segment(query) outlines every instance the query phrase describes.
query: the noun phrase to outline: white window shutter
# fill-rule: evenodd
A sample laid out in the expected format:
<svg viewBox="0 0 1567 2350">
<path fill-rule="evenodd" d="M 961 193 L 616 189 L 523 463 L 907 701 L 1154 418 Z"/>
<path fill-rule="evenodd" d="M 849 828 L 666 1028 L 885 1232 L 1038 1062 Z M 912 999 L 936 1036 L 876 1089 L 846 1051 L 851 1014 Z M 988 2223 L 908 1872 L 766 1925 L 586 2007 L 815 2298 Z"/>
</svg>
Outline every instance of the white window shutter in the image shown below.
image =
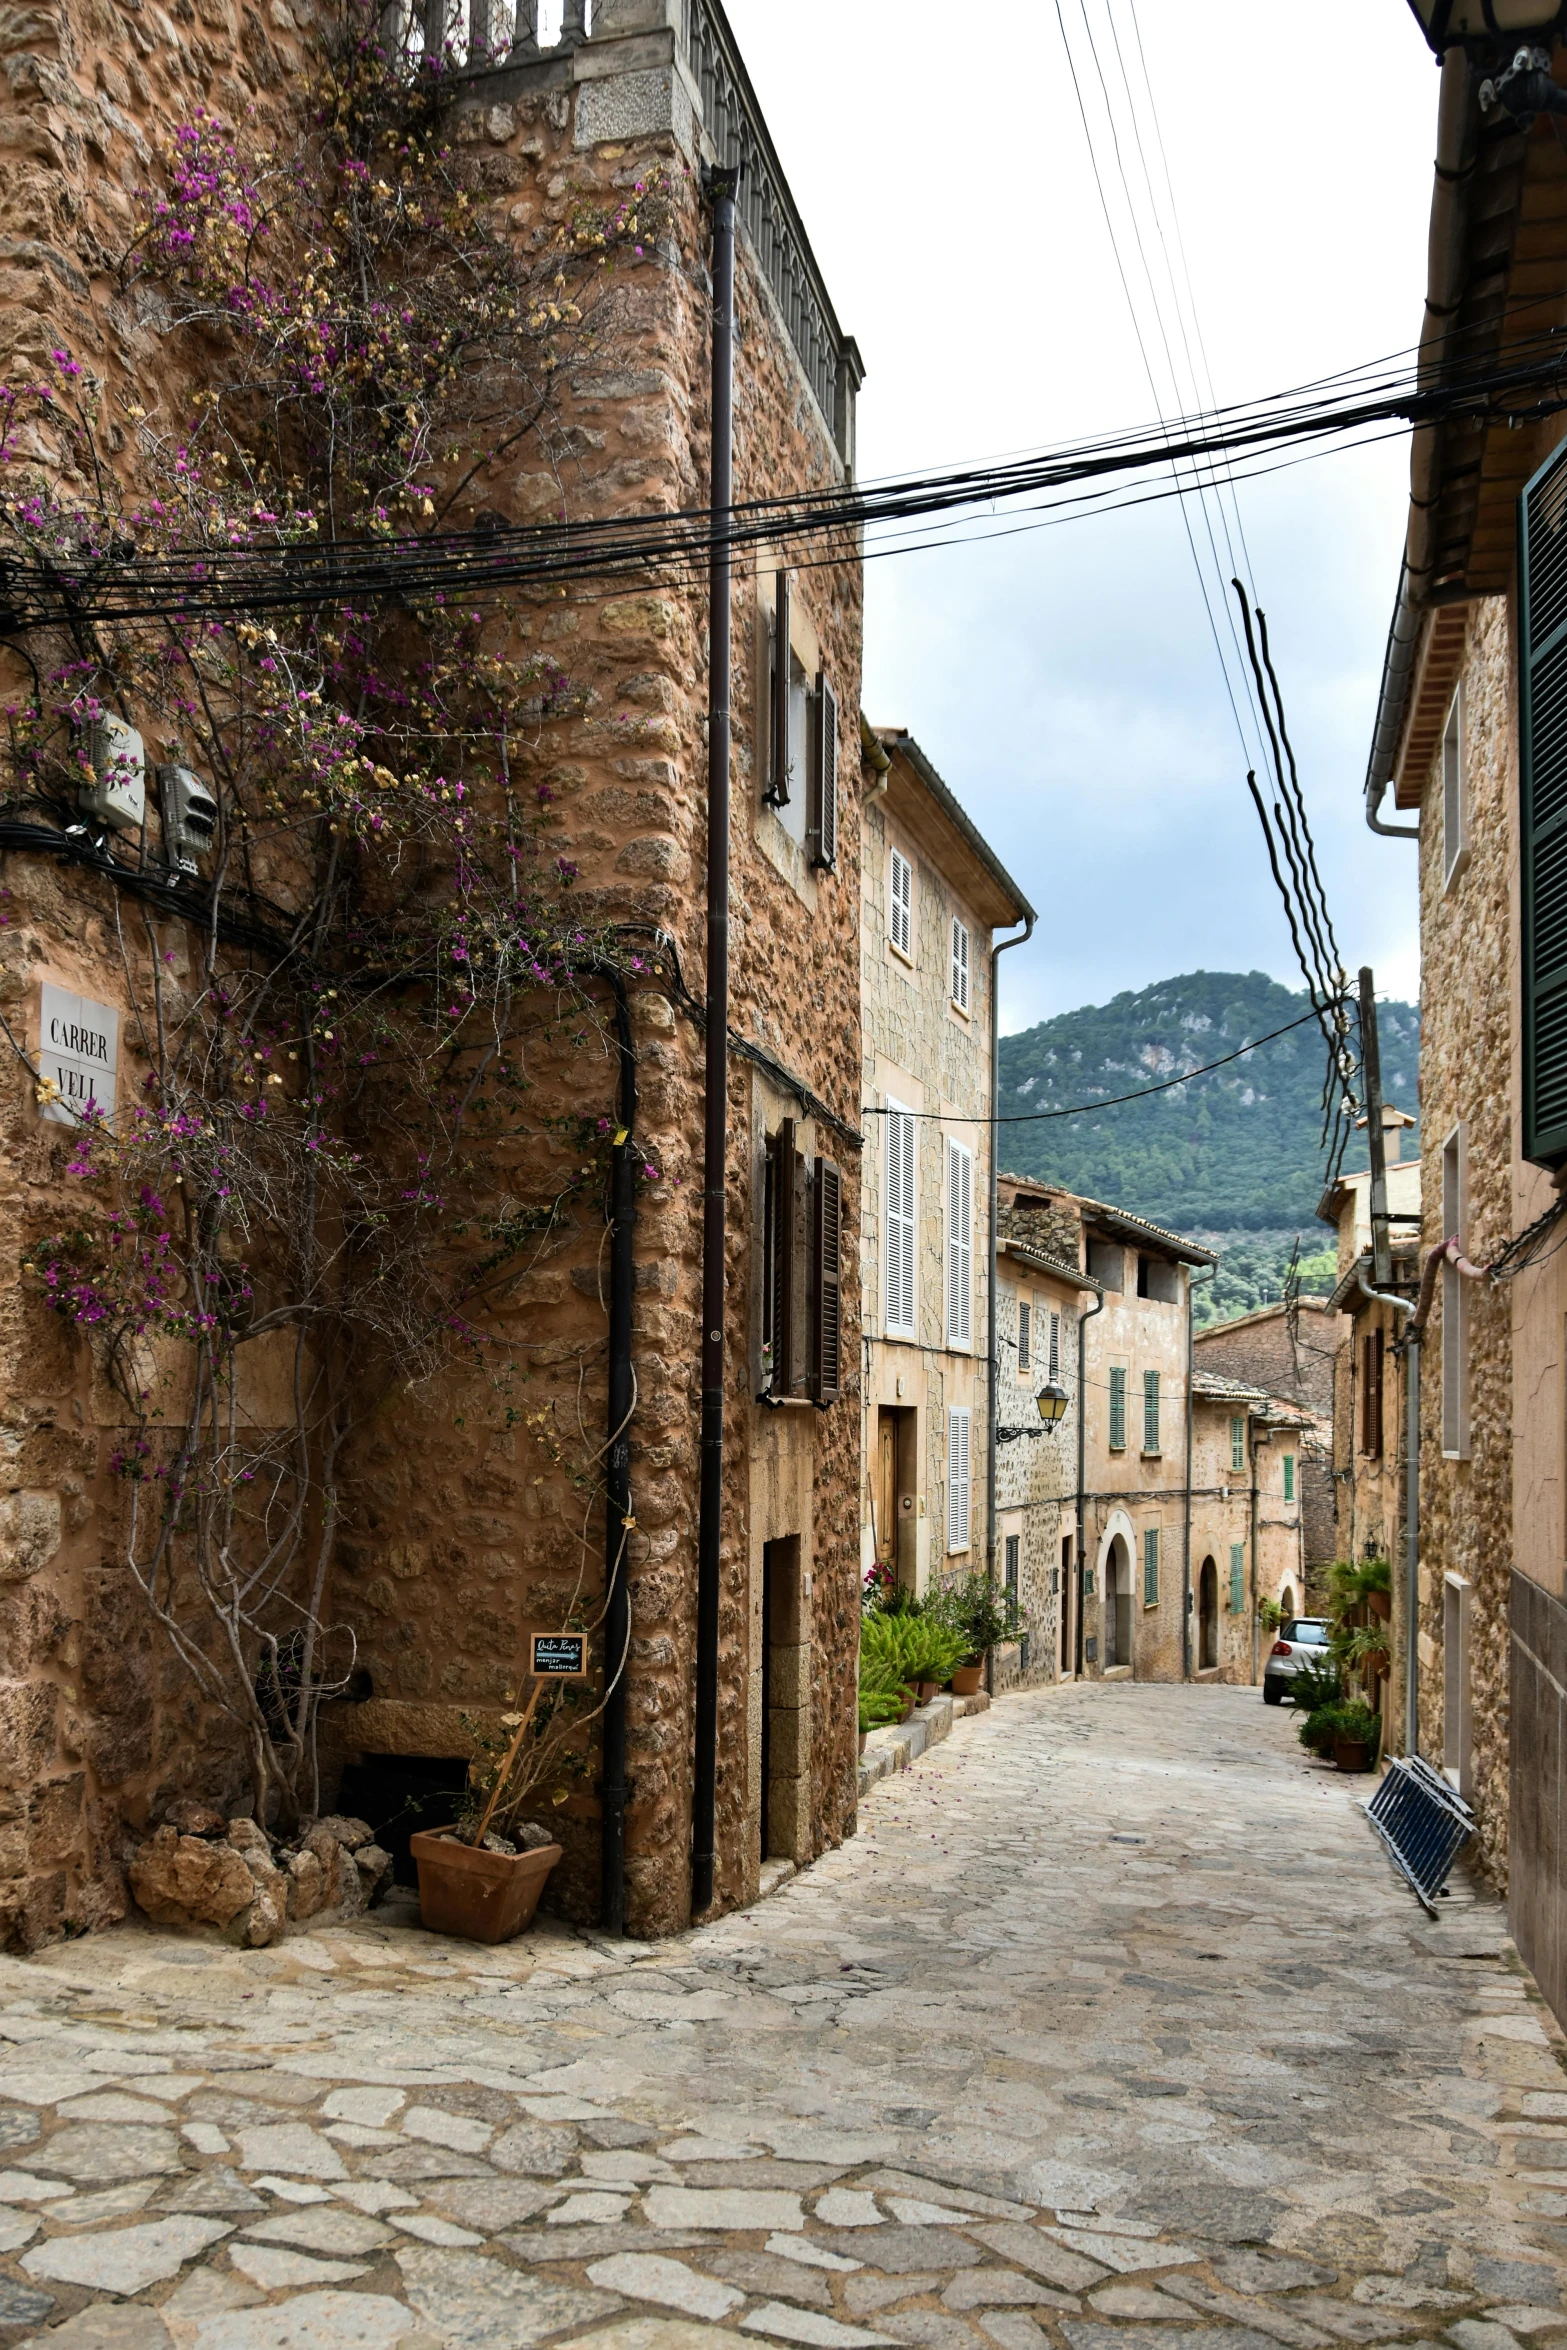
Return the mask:
<svg viewBox="0 0 1567 2350">
<path fill-rule="evenodd" d="M 887 1334 L 911 1337 L 915 1336 L 915 1119 L 907 1112 L 889 1105 L 886 1121 L 886 1184 L 883 1283 L 883 1322 Z"/>
<path fill-rule="evenodd" d="M 953 1004 L 964 1013 L 969 1012 L 970 994 L 970 935 L 967 926 L 955 916 L 951 924 L 951 968 L 950 993 Z"/>
<path fill-rule="evenodd" d="M 972 1232 L 972 1154 L 965 1146 L 948 1138 L 947 1239 L 947 1341 L 951 1345 L 968 1347 L 972 1342 L 973 1243 Z"/>
<path fill-rule="evenodd" d="M 894 847 L 889 855 L 889 936 L 894 947 L 905 956 L 912 956 L 912 864 Z"/>
<path fill-rule="evenodd" d="M 948 1411 L 948 1549 L 961 1550 L 969 1547 L 971 1518 L 971 1413 L 969 1409 L 953 1407 Z"/>
</svg>

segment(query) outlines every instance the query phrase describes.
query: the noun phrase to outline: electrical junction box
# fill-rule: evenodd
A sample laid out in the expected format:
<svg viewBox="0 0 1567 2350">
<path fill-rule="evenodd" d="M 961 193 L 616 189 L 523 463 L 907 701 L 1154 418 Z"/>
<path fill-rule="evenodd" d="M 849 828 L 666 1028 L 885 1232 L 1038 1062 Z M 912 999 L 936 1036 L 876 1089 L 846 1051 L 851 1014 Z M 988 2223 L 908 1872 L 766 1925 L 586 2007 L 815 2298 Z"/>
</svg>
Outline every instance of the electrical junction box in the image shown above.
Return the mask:
<svg viewBox="0 0 1567 2350">
<path fill-rule="evenodd" d="M 164 852 L 170 870 L 195 875 L 198 859 L 211 851 L 215 837 L 218 813 L 215 798 L 192 769 L 182 764 L 162 765 L 156 770 L 163 829 Z"/>
<path fill-rule="evenodd" d="M 96 781 L 84 788 L 79 799 L 83 810 L 117 831 L 141 828 L 145 818 L 145 750 L 140 732 L 114 716 L 106 716 L 92 723 L 88 730 L 89 757 Z"/>
</svg>

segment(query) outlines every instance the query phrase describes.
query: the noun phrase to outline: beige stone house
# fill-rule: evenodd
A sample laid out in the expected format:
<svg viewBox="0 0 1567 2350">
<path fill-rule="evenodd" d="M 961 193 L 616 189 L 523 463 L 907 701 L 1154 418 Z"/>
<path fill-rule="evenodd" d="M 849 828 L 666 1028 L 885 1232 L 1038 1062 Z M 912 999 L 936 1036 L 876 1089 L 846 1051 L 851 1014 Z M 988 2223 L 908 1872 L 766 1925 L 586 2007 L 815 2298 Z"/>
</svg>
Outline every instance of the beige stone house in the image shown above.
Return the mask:
<svg viewBox="0 0 1567 2350">
<path fill-rule="evenodd" d="M 886 942 L 893 854 L 915 872 L 907 980 L 930 995 L 925 1043 L 913 1023 L 878 1040 L 900 1100 L 951 1115 L 950 1146 L 963 1145 L 965 1321 L 946 1345 L 942 1205 L 946 1124 L 922 1128 L 910 1367 L 924 1342 L 949 1370 L 909 1457 L 937 1566 L 978 1554 L 948 1540 L 951 1416 L 983 1429 L 985 1037 L 990 1019 L 990 925 L 1020 906 L 959 820 L 940 812 L 909 751 L 873 813 L 863 883 L 858 755 L 861 577 L 855 560 L 800 569 L 780 594 L 778 551 L 737 559 L 733 603 L 732 1014 L 727 1096 L 726 1454 L 714 1730 L 717 1907 L 750 1899 L 772 1856 L 805 1861 L 853 1830 L 862 1397 L 859 1299 L 862 901 Z M 539 635 L 569 656 L 581 699 L 542 729 L 539 759 L 585 919 L 642 945 L 627 1011 L 639 1096 L 636 1150 L 665 1178 L 639 1196 L 631 1311 L 625 1784 L 610 1789 L 597 1749 L 558 1816 L 567 1853 L 554 1890 L 576 1915 L 596 1915 L 622 1801 L 626 1924 L 646 1935 L 683 1927 L 692 1912 L 709 621 L 702 576 L 550 592 Z M 852 471 L 859 376 L 722 10 L 705 0 L 606 0 L 541 50 L 522 11 L 515 46 L 497 65 L 457 78 L 450 128 L 474 198 L 519 238 L 543 235 L 575 206 L 662 176 L 671 190 L 667 234 L 627 260 L 623 314 L 629 347 L 562 386 L 550 492 L 579 514 L 700 506 L 709 494 L 709 226 L 700 171 L 743 163 L 737 265 L 737 500 L 841 483 Z M 587 1430 L 590 1457 L 622 1432 L 606 1428 L 606 1227 L 590 1188 L 554 1227 L 534 1271 L 507 1297 L 496 1337 L 527 1362 L 527 1419 L 503 1425 L 486 1406 L 487 1381 L 463 1369 L 388 1401 L 342 1457 L 328 1606 L 357 1642 L 357 1673 L 325 1719 L 323 1802 L 339 1773 L 366 1810 L 423 1775 L 458 1784 L 472 1750 L 470 1723 L 498 1721 L 535 1631 L 616 1547 L 593 1478 L 535 1432 Z M 89 1351 L 10 1282 L 0 1329 L 0 1388 L 7 1397 L 0 1564 L 0 1927 L 28 1945 L 122 1914 L 125 1833 L 182 1796 L 235 1800 L 232 1748 L 205 1733 L 118 1566 L 126 1502 L 115 1401 Z M 64 343 L 173 430 L 198 380 L 171 339 L 160 346 L 119 303 L 110 259 L 150 151 L 198 105 L 279 108 L 308 65 L 310 37 L 281 6 L 266 33 L 228 0 L 203 0 L 200 37 L 161 14 L 44 10 L 15 30 L 48 61 L 12 73 L 6 235 L 35 258 L 6 281 L 0 347 L 14 370 Z M 115 940 L 126 865 L 99 871 L 10 845 L 2 991 L 19 1044 L 119 1040 L 121 1095 L 141 1079 L 131 1049 L 147 954 L 139 923 L 125 956 Z M 32 1076 L 11 1053 L 0 1076 L 8 1269 L 65 1199 L 66 1127 L 41 1119 Z M 586 1068 L 540 1052 L 537 1098 L 569 1138 L 577 1120 L 613 1128 L 614 1056 Z M 538 472 L 483 484 L 485 505 L 524 520 L 538 508 Z M 156 946 L 179 973 L 202 936 L 196 919 L 160 918 Z M 954 993 L 953 928 L 971 926 L 967 1001 Z"/>
<path fill-rule="evenodd" d="M 992 1566 L 995 1529 L 987 1506 L 996 1385 L 989 1368 L 995 978 L 998 930 L 1034 920 L 1031 907 L 912 737 L 902 729 L 867 730 L 860 919 L 865 1147 L 861 1159 L 861 1277 L 865 1364 L 861 1557 L 866 1570 L 879 1561 L 916 1595 Z"/>
<path fill-rule="evenodd" d="M 1204 1368 L 1193 1369 L 1192 1388 L 1189 1673 L 1192 1679 L 1254 1684 L 1260 1677 L 1270 1635 L 1261 1623 L 1261 1603 L 1270 1601 L 1285 1617 L 1307 1612 L 1306 1507 L 1304 1476 L 1307 1443 L 1317 1432 L 1312 1415 L 1287 1400 Z"/>
</svg>

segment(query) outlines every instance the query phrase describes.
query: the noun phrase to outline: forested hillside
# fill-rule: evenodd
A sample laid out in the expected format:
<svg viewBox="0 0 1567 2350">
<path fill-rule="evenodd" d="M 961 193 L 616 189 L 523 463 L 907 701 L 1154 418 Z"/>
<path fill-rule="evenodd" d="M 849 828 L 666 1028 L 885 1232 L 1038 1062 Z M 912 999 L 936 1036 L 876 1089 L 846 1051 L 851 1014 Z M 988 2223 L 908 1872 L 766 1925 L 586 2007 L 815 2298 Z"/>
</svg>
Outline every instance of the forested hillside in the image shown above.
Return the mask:
<svg viewBox="0 0 1567 2350">
<path fill-rule="evenodd" d="M 1215 1301 L 1223 1313 L 1242 1311 L 1277 1294 L 1293 1234 L 1300 1233 L 1303 1253 L 1331 1246 L 1331 1233 L 1313 1219 L 1325 1172 L 1320 1146 L 1324 1045 L 1315 1024 L 1299 1027 L 1225 1067 L 1159 1094 L 1108 1109 L 1092 1105 L 1211 1062 L 1300 1017 L 1307 1001 L 1265 975 L 1197 971 L 1060 1016 L 1000 1040 L 1000 1116 L 1070 1109 L 1074 1114 L 1000 1128 L 997 1153 L 1001 1166 L 1104 1199 L 1228 1250 Z M 1417 1007 L 1389 1001 L 1378 1005 L 1384 1091 L 1390 1104 L 1416 1113 L 1419 1022 Z M 1347 1164 L 1366 1163 L 1359 1137 Z"/>
</svg>

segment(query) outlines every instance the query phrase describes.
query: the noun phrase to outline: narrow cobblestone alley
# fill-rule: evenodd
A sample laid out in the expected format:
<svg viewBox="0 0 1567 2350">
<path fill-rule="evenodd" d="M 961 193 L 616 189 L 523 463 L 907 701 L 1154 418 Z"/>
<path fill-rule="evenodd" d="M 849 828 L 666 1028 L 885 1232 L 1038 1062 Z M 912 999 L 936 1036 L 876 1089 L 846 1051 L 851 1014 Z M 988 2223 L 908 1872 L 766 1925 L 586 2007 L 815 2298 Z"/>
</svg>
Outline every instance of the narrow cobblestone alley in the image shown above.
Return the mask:
<svg viewBox="0 0 1567 2350">
<path fill-rule="evenodd" d="M 1510 1949 L 1500 1911 L 1458 1889 L 1435 1926 L 1393 1878 L 1356 1805 L 1369 1786 L 1304 1763 L 1291 1726 L 1250 1690 L 1116 1685 L 1009 1697 L 864 1802 L 859 1837 L 754 1910 L 660 1947 L 605 1945 L 553 1926 L 494 1952 L 433 1940 L 407 1905 L 260 1953 L 182 1942 L 137 1925 L 0 1966 L 0 2339 L 92 2350 L 493 2350 L 589 2337 L 604 2350 L 738 2350 L 743 2336 L 841 2350 L 1259 2350 L 1444 2338 L 1459 2350 L 1503 2350 L 1567 2327 L 1567 2092 L 1556 2029 Z"/>
</svg>

